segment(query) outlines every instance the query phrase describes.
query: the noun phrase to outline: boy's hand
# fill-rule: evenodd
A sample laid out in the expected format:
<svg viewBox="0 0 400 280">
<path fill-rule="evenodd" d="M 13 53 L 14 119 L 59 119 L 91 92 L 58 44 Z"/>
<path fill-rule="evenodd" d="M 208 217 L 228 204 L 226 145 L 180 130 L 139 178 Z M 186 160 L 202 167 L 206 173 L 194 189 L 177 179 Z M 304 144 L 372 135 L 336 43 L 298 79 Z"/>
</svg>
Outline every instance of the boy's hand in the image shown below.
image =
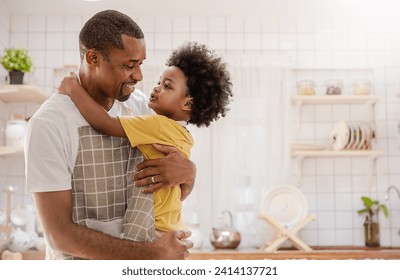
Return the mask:
<svg viewBox="0 0 400 280">
<path fill-rule="evenodd" d="M 60 84 L 58 88 L 58 92 L 65 95 L 70 95 L 73 90 L 75 86 L 80 86 L 79 80 L 77 76 L 74 72 L 70 72 L 70 76 L 68 76 L 64 77 Z"/>
</svg>

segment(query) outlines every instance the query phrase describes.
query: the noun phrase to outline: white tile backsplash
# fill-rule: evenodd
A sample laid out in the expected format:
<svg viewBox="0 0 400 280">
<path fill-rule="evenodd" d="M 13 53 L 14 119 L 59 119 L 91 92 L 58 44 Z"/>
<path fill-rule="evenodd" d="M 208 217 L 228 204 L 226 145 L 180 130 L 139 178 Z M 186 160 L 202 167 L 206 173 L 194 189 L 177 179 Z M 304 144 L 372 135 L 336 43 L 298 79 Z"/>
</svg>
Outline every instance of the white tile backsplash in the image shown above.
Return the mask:
<svg viewBox="0 0 400 280">
<path fill-rule="evenodd" d="M 27 32 L 28 30 L 28 19 L 26 16 L 18 15 L 12 15 L 11 18 L 11 23 L 10 27 L 11 33 L 16 32 Z"/>
<path fill-rule="evenodd" d="M 182 32 L 185 33 L 189 33 L 190 31 L 190 17 L 176 17 L 172 19 L 172 28 L 174 33 L 178 32 L 178 33 Z"/>
<path fill-rule="evenodd" d="M 226 22 L 226 18 L 221 16 L 210 16 L 208 19 L 209 32 L 212 33 L 216 32 L 217 33 L 221 33 L 221 32 L 225 33 L 227 24 Z"/>
<path fill-rule="evenodd" d="M 64 30 L 64 16 L 60 15 L 58 17 L 58 15 L 56 16 L 47 16 L 46 19 L 46 31 L 49 32 L 63 32 Z"/>
<path fill-rule="evenodd" d="M 209 47 L 217 50 L 225 50 L 227 46 L 225 38 L 225 33 L 210 33 L 208 37 Z"/>
<path fill-rule="evenodd" d="M 165 33 L 156 33 L 154 37 L 154 43 L 156 50 L 170 50 L 172 47 L 172 39 L 171 34 Z"/>
<path fill-rule="evenodd" d="M 28 49 L 31 50 L 45 50 L 46 44 L 46 33 L 28 33 Z"/>
<path fill-rule="evenodd" d="M 260 33 L 248 33 L 250 34 L 245 33 L 244 36 L 244 50 L 252 50 L 257 51 L 261 50 L 261 37 Z"/>
<path fill-rule="evenodd" d="M 37 15 L 32 15 L 28 17 L 28 32 L 43 32 L 45 29 L 46 31 L 46 17 Z"/>
<path fill-rule="evenodd" d="M 190 31 L 193 32 L 199 32 L 206 33 L 208 30 L 208 19 L 205 17 L 192 17 L 190 23 L 191 23 L 191 27 Z"/>
<path fill-rule="evenodd" d="M 228 17 L 226 20 L 226 29 L 227 33 L 242 33 L 244 32 L 243 27 L 244 29 L 244 21 L 243 17 Z"/>
<path fill-rule="evenodd" d="M 337 193 L 335 196 L 335 209 L 338 211 L 348 211 L 353 210 L 352 205 L 351 193 L 349 192 L 345 193 Z M 351 228 L 351 227 L 352 226 L 348 227 Z"/>
<path fill-rule="evenodd" d="M 154 22 L 154 26 L 155 30 L 159 33 L 171 33 L 173 30 L 173 26 L 172 19 L 168 17 L 161 16 L 160 18 L 159 16 L 155 18 Z"/>
<path fill-rule="evenodd" d="M 46 40 L 46 50 L 62 50 L 64 45 L 64 34 L 62 33 L 47 33 Z"/>
<path fill-rule="evenodd" d="M 332 231 L 330 232 L 335 232 L 331 229 L 334 229 L 335 227 L 335 216 L 333 212 L 320 211 L 319 213 L 318 211 L 317 221 L 317 225 L 320 233 L 321 231 L 325 232 L 328 230 Z M 320 237 L 321 239 L 321 234 Z"/>
<path fill-rule="evenodd" d="M 66 50 L 78 50 L 79 46 L 79 32 L 73 32 L 69 33 L 63 33 L 63 38 L 62 40 L 63 44 L 62 48 Z M 147 37 L 146 40 L 147 42 Z"/>
<path fill-rule="evenodd" d="M 27 38 L 27 33 L 12 33 L 9 38 L 10 46 L 14 47 L 15 48 L 22 48 L 27 49 L 28 45 Z"/>
<path fill-rule="evenodd" d="M 334 196 L 331 192 L 331 194 L 325 194 L 319 193 L 317 196 L 317 206 L 318 212 L 324 211 L 328 212 L 329 211 L 335 211 L 335 205 Z M 323 187 L 322 188 L 323 190 Z"/>
<path fill-rule="evenodd" d="M 244 20 L 243 31 L 246 33 L 257 33 L 257 34 L 261 33 L 262 26 L 261 19 L 259 18 L 245 18 Z"/>
<path fill-rule="evenodd" d="M 352 214 L 351 212 L 337 211 L 335 212 L 336 222 L 336 228 L 344 230 L 345 229 L 351 229 L 353 224 Z"/>
<path fill-rule="evenodd" d="M 74 32 L 79 33 L 81 29 L 82 25 L 83 27 L 82 16 L 80 15 L 66 15 L 64 18 L 64 31 L 67 32 Z"/>
</svg>

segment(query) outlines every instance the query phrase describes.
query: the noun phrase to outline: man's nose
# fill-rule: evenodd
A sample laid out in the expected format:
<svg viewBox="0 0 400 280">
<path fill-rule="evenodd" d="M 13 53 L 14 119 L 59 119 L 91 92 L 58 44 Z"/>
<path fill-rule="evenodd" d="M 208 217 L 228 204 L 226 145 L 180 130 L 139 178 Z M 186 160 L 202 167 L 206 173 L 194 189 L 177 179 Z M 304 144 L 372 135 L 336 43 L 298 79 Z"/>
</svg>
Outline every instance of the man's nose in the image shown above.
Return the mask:
<svg viewBox="0 0 400 280">
<path fill-rule="evenodd" d="M 142 71 L 140 67 L 135 67 L 131 74 L 131 77 L 133 80 L 140 81 L 144 78 L 143 77 Z"/>
</svg>

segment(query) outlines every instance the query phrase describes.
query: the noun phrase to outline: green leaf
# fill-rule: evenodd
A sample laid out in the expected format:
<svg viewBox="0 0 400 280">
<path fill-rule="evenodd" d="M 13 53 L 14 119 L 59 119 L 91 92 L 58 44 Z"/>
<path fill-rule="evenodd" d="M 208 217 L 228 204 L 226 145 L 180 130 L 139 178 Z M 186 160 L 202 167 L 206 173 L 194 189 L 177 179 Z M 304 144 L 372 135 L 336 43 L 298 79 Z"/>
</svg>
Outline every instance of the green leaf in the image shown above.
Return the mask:
<svg viewBox="0 0 400 280">
<path fill-rule="evenodd" d="M 388 209 L 386 205 L 382 204 L 381 203 L 380 207 L 382 210 L 386 218 L 387 216 L 388 218 L 389 214 Z"/>
<path fill-rule="evenodd" d="M 373 204 L 372 200 L 368 197 L 365 196 L 361 197 L 361 198 L 364 204 L 367 208 L 371 208 Z"/>
<path fill-rule="evenodd" d="M 360 214 L 368 213 L 370 211 L 366 208 L 363 209 L 359 210 L 358 209 L 357 213 Z"/>
<path fill-rule="evenodd" d="M 1 57 L 0 62 L 5 69 L 9 71 L 16 70 L 18 70 L 24 72 L 30 72 L 34 69 L 32 61 L 29 55 L 28 54 L 27 50 L 23 49 L 8 48 L 6 49 L 5 50 L 4 55 Z"/>
</svg>

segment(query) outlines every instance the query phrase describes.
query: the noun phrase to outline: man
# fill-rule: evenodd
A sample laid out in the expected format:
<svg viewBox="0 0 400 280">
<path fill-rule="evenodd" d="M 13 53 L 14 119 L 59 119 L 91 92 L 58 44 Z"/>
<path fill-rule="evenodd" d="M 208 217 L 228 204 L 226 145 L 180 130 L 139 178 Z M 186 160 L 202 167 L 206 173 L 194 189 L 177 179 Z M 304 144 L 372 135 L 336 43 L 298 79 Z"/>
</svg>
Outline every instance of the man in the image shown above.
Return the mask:
<svg viewBox="0 0 400 280">
<path fill-rule="evenodd" d="M 25 155 L 27 187 L 31 193 L 43 228 L 47 243 L 46 259 L 183 259 L 193 243 L 183 240 L 191 234 L 181 231 L 172 231 L 152 243 L 141 243 L 120 239 L 123 218 L 126 208 L 128 184 L 133 184 L 131 173 L 135 166 L 139 171 L 134 176 L 137 193 L 139 203 L 147 206 L 152 205 L 152 198 L 147 194 L 160 188 L 180 184 L 186 197 L 194 184 L 195 168 L 193 163 L 183 158 L 178 151 L 168 147 L 157 148 L 168 155 L 163 159 L 143 161 L 143 157 L 137 149 L 132 149 L 126 139 L 101 135 L 88 125 L 68 96 L 53 94 L 42 106 L 31 119 L 28 125 L 25 147 L 26 151 Z M 140 67 L 146 56 L 144 36 L 140 28 L 131 18 L 117 11 L 108 10 L 97 13 L 84 25 L 79 36 L 81 61 L 79 76 L 82 85 L 96 101 L 112 115 L 144 114 L 148 112 L 146 96 L 135 89 L 135 84 L 143 78 Z M 143 208 L 145 233 L 151 236 L 144 240 L 152 240 L 154 228 L 148 219 L 152 214 L 152 208 Z M 137 188 L 151 183 L 150 188 Z"/>
</svg>

